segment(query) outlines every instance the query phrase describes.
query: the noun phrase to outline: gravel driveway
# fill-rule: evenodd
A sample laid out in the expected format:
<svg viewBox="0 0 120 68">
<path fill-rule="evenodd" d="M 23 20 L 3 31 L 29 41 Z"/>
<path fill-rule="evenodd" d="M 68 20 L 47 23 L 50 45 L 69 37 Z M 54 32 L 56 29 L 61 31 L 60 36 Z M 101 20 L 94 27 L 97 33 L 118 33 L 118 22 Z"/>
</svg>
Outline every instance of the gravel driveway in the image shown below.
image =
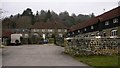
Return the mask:
<svg viewBox="0 0 120 68">
<path fill-rule="evenodd" d="M 53 45 L 46 44 L 44 45 L 29 45 L 13 46 L 8 46 L 3 49 L 3 66 L 86 66 L 85 64 L 81 63 L 78 61 L 67 55 L 66 55 L 63 53 L 64 49 L 65 48 Z"/>
</svg>

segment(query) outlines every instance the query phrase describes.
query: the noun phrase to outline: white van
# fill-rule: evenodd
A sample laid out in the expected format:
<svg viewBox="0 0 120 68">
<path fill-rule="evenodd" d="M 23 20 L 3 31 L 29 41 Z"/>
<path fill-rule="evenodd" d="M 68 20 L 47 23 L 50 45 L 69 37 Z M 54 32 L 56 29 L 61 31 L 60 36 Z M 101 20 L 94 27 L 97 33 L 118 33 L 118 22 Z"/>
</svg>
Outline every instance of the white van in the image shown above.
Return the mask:
<svg viewBox="0 0 120 68">
<path fill-rule="evenodd" d="M 21 44 L 21 40 L 20 39 L 22 36 L 22 34 L 11 34 L 11 44 Z"/>
</svg>

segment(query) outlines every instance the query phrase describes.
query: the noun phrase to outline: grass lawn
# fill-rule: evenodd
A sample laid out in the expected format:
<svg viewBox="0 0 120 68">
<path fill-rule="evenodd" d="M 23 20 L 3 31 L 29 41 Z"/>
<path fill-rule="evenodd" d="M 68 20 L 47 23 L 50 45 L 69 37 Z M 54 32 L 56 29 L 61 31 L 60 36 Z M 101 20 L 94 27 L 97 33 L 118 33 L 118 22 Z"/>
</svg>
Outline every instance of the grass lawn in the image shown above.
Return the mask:
<svg viewBox="0 0 120 68">
<path fill-rule="evenodd" d="M 118 64 L 118 56 L 79 56 L 79 57 L 75 57 L 78 60 L 86 64 L 90 65 L 90 66 L 96 67 L 96 68 L 117 68 L 112 66 L 117 66 L 120 65 L 120 63 Z M 120 56 L 119 57 L 120 58 Z M 109 66 L 109 67 L 108 67 Z M 118 68 L 118 67 L 117 67 Z M 120 67 L 119 68 L 120 68 Z"/>
</svg>

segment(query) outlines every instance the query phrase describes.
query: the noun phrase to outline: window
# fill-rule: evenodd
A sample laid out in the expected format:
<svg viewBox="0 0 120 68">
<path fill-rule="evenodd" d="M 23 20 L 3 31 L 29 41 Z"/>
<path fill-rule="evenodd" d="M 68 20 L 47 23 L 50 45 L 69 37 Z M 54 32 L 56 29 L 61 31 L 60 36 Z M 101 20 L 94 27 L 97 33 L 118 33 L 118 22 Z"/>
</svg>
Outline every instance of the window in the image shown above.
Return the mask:
<svg viewBox="0 0 120 68">
<path fill-rule="evenodd" d="M 67 32 L 67 29 L 65 29 L 65 32 Z"/>
<path fill-rule="evenodd" d="M 34 33 L 33 36 L 39 36 L 39 34 L 38 33 Z"/>
<path fill-rule="evenodd" d="M 36 32 L 39 32 L 39 29 L 36 29 Z"/>
<path fill-rule="evenodd" d="M 25 32 L 24 28 L 22 31 Z"/>
<path fill-rule="evenodd" d="M 52 34 L 50 33 L 49 32 L 48 37 L 52 37 Z"/>
<path fill-rule="evenodd" d="M 59 34 L 59 37 L 63 37 L 63 34 Z"/>
<path fill-rule="evenodd" d="M 85 27 L 84 31 L 88 30 L 86 29 Z"/>
<path fill-rule="evenodd" d="M 90 35 L 87 36 L 90 37 Z"/>
<path fill-rule="evenodd" d="M 96 36 L 93 34 L 91 34 L 91 37 Z"/>
<path fill-rule="evenodd" d="M 53 30 L 52 29 L 48 29 L 48 32 L 52 32 Z"/>
<path fill-rule="evenodd" d="M 98 31 L 96 36 L 100 36 L 100 33 Z"/>
<path fill-rule="evenodd" d="M 36 29 L 33 29 L 33 32 L 36 32 Z"/>
<path fill-rule="evenodd" d="M 70 36 L 70 34 L 67 35 Z"/>
<path fill-rule="evenodd" d="M 107 21 L 106 20 L 105 25 L 109 25 L 109 21 Z"/>
<path fill-rule="evenodd" d="M 28 38 L 30 36 L 28 34 L 24 34 L 24 38 Z"/>
<path fill-rule="evenodd" d="M 88 37 L 88 35 L 83 36 L 86 37 Z"/>
<path fill-rule="evenodd" d="M 63 30 L 59 29 L 58 28 L 58 32 L 61 32 Z"/>
<path fill-rule="evenodd" d="M 112 30 L 111 32 L 111 36 L 117 36 L 117 30 Z"/>
<path fill-rule="evenodd" d="M 114 18 L 116 19 L 113 19 L 113 23 L 117 23 L 118 22 L 118 18 Z"/>
<path fill-rule="evenodd" d="M 93 25 L 92 27 L 91 25 L 91 29 L 94 29 Z"/>
<path fill-rule="evenodd" d="M 106 32 L 103 32 L 103 37 L 107 36 L 106 35 Z"/>
<path fill-rule="evenodd" d="M 90 35 L 85 35 L 85 37 L 90 37 Z"/>
<path fill-rule="evenodd" d="M 42 32 L 45 32 L 45 29 L 42 29 Z"/>
<path fill-rule="evenodd" d="M 71 33 L 74 34 L 74 32 Z"/>
<path fill-rule="evenodd" d="M 78 33 L 80 33 L 80 30 L 78 30 Z"/>
</svg>

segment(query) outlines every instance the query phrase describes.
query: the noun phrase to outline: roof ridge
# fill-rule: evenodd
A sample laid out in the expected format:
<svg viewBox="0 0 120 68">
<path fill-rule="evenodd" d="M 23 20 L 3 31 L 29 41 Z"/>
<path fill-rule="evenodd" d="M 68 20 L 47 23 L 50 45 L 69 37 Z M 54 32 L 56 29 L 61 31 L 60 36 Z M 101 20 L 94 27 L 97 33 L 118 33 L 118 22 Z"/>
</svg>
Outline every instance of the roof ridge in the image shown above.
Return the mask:
<svg viewBox="0 0 120 68">
<path fill-rule="evenodd" d="M 120 6 L 117 7 L 106 12 L 102 14 L 95 17 L 89 19 L 84 22 L 76 24 L 77 25 L 73 25 L 73 26 L 69 28 L 73 28 L 69 30 L 74 31 L 85 27 L 89 26 L 98 22 L 99 19 L 101 22 L 102 22 L 115 17 L 120 16 L 120 14 L 118 14 L 118 10 L 120 10 Z M 101 18 L 101 19 L 100 20 L 100 18 Z M 78 27 L 79 26 L 81 27 Z"/>
</svg>

